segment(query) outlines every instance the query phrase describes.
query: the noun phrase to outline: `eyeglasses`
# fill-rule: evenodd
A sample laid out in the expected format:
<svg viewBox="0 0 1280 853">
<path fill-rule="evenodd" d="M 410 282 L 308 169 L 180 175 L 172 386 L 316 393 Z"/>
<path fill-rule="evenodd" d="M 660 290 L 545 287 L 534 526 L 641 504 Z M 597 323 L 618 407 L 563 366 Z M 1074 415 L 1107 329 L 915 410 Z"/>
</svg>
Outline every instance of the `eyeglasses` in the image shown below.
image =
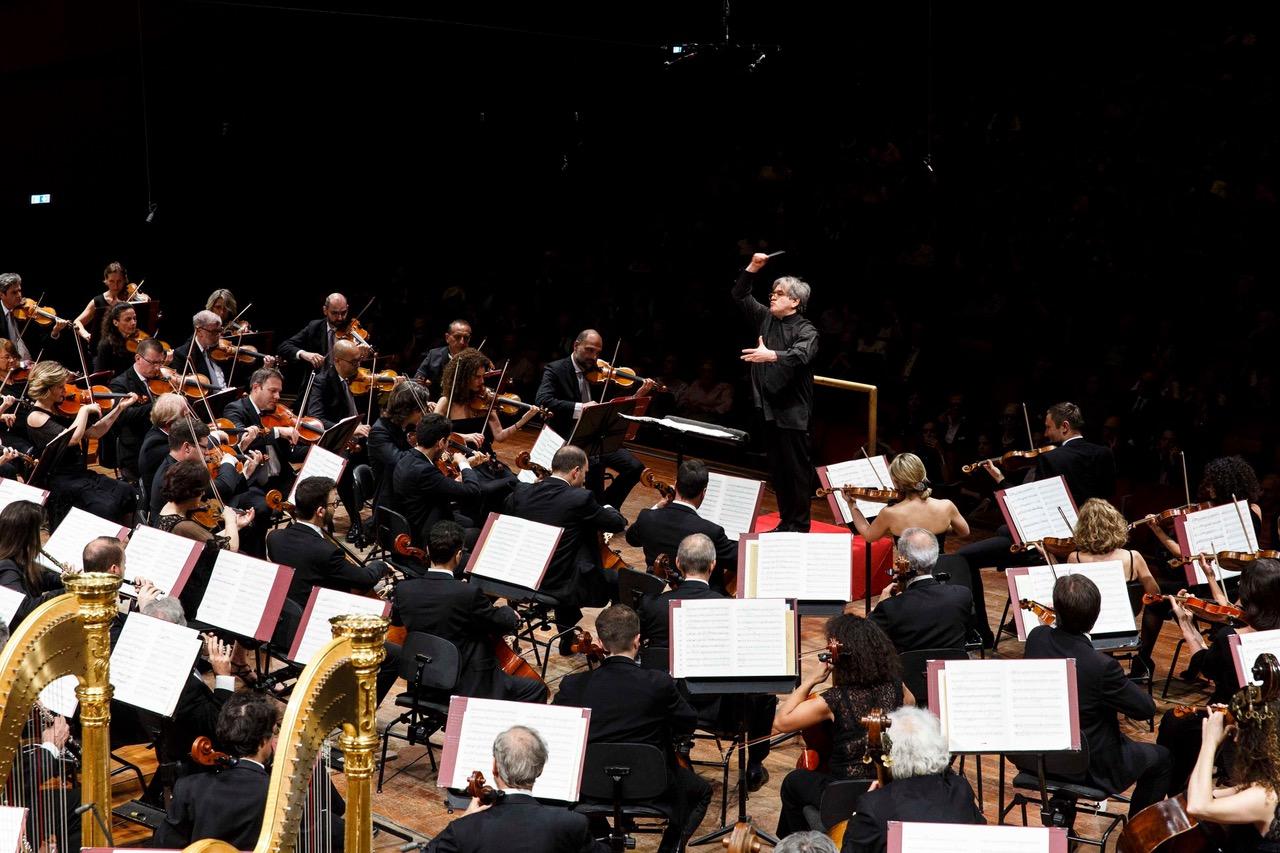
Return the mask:
<svg viewBox="0 0 1280 853">
<path fill-rule="evenodd" d="M 221 324 L 217 326 L 211 326 L 199 327 L 200 330 L 213 333 L 217 333 L 221 332 L 223 328 Z"/>
<path fill-rule="evenodd" d="M 144 357 L 143 356 L 143 360 L 147 363 L 154 366 L 160 366 L 165 364 L 165 359 L 154 360 Z"/>
<path fill-rule="evenodd" d="M 332 508 L 336 508 L 341 506 L 341 500 L 340 499 L 325 503 L 325 506 Z"/>
</svg>

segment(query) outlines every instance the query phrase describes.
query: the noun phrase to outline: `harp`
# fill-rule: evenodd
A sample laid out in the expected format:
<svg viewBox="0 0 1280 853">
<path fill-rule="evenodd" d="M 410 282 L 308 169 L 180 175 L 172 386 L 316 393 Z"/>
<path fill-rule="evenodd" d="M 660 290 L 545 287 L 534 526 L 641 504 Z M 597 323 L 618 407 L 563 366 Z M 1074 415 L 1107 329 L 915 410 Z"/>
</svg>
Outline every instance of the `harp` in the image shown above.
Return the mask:
<svg viewBox="0 0 1280 853">
<path fill-rule="evenodd" d="M 357 615 L 332 618 L 334 637 L 307 665 L 293 690 L 283 718 L 269 786 L 262 829 L 254 849 L 255 853 L 291 853 L 298 848 L 299 834 L 316 764 L 329 734 L 340 728 L 339 746 L 343 750 L 347 783 L 345 831 L 345 853 L 370 853 L 372 846 L 372 820 L 371 801 L 374 754 L 379 741 L 376 728 L 376 675 L 383 658 L 388 620 L 379 616 Z M 220 840 L 193 841 L 185 850 L 189 853 L 231 853 L 236 849 Z"/>
</svg>

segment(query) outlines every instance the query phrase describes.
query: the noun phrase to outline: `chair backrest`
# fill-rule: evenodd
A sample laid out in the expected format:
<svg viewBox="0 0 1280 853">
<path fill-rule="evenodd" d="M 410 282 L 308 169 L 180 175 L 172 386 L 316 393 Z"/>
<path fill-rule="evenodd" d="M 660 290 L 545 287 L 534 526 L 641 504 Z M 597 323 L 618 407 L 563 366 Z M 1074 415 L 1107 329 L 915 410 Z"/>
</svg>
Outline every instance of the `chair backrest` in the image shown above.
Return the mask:
<svg viewBox="0 0 1280 853">
<path fill-rule="evenodd" d="M 1144 606 L 1143 597 L 1145 590 L 1140 580 L 1126 581 L 1126 585 L 1132 613 L 1136 617 Z"/>
<path fill-rule="evenodd" d="M 649 744 L 625 743 L 606 744 L 598 743 L 588 745 L 584 760 L 580 793 L 581 798 L 612 801 L 615 794 L 614 776 L 621 770 L 627 771 L 621 778 L 621 801 L 626 802 L 641 802 L 650 801 L 663 794 L 667 787 L 667 769 L 665 757 L 657 747 Z"/>
<path fill-rule="evenodd" d="M 969 657 L 967 652 L 962 649 L 927 649 L 904 652 L 900 655 L 904 684 L 922 707 L 927 701 L 927 661 L 932 660 L 965 660 Z"/>
<path fill-rule="evenodd" d="M 848 820 L 852 814 L 857 801 L 869 788 L 872 780 L 868 779 L 835 780 L 822 791 L 819 809 L 823 828 L 829 829 L 842 821 Z"/>
<path fill-rule="evenodd" d="M 448 691 L 456 688 L 460 667 L 460 654 L 456 646 L 449 640 L 423 632 L 409 632 L 402 647 L 399 675 L 407 681 L 411 691 L 417 682 L 421 688 L 434 691 Z M 424 664 L 417 659 L 420 654 L 428 661 Z M 421 681 L 417 681 L 421 671 Z"/>
<path fill-rule="evenodd" d="M 407 518 L 401 514 L 382 505 L 378 505 L 375 516 L 375 538 L 378 546 L 387 551 L 394 552 L 393 547 L 396 537 L 400 534 L 409 534 L 412 538 L 412 532 Z"/>
<path fill-rule="evenodd" d="M 371 467 L 367 464 L 360 464 L 355 467 L 352 473 L 353 495 L 357 504 L 362 505 L 374 497 L 377 489 L 376 479 Z"/>
<path fill-rule="evenodd" d="M 641 651 L 639 656 L 641 668 L 660 671 L 670 674 L 670 651 L 668 647 L 646 646 Z"/>
<path fill-rule="evenodd" d="M 618 570 L 619 601 L 627 604 L 634 609 L 638 609 L 640 600 L 647 596 L 661 595 L 665 588 L 665 582 L 654 575 L 633 569 L 628 568 Z"/>
</svg>

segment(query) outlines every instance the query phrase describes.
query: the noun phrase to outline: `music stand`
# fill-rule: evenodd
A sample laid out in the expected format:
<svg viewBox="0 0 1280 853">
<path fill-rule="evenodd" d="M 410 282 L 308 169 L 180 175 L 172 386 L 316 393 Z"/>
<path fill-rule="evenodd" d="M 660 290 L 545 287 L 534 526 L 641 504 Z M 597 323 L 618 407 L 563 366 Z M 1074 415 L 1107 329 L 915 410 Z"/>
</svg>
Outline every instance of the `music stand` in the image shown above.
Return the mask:
<svg viewBox="0 0 1280 853">
<path fill-rule="evenodd" d="M 221 417 L 224 410 L 229 403 L 240 398 L 244 394 L 239 387 L 231 386 L 221 390 L 206 397 L 206 402 L 209 408 L 213 413 L 215 417 Z"/>
<path fill-rule="evenodd" d="M 326 430 L 318 441 L 316 445 L 335 454 L 340 454 L 351 439 L 355 431 L 361 425 L 361 418 L 358 414 L 349 416 L 337 422 L 333 426 Z"/>
<path fill-rule="evenodd" d="M 638 402 L 636 398 L 621 398 L 608 402 L 584 408 L 567 443 L 579 447 L 591 458 L 597 458 L 620 449 L 625 440 L 630 426 L 620 415 L 630 415 L 634 412 Z"/>
<path fill-rule="evenodd" d="M 28 484 L 42 489 L 47 487 L 47 480 L 50 474 L 57 466 L 68 447 L 71 435 L 75 427 L 68 427 L 50 441 L 40 455 L 28 479 Z"/>
</svg>

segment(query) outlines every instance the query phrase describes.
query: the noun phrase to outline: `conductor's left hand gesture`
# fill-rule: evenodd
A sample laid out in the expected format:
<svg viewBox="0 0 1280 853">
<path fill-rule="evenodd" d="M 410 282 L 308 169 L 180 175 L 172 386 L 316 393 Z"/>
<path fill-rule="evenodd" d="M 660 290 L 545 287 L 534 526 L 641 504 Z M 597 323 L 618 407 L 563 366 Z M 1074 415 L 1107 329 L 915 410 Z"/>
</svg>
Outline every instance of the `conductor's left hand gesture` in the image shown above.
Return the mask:
<svg viewBox="0 0 1280 853">
<path fill-rule="evenodd" d="M 769 363 L 777 361 L 777 352 L 766 347 L 762 336 L 758 338 L 758 346 L 754 348 L 744 349 L 742 351 L 741 360 L 752 363 Z"/>
</svg>

